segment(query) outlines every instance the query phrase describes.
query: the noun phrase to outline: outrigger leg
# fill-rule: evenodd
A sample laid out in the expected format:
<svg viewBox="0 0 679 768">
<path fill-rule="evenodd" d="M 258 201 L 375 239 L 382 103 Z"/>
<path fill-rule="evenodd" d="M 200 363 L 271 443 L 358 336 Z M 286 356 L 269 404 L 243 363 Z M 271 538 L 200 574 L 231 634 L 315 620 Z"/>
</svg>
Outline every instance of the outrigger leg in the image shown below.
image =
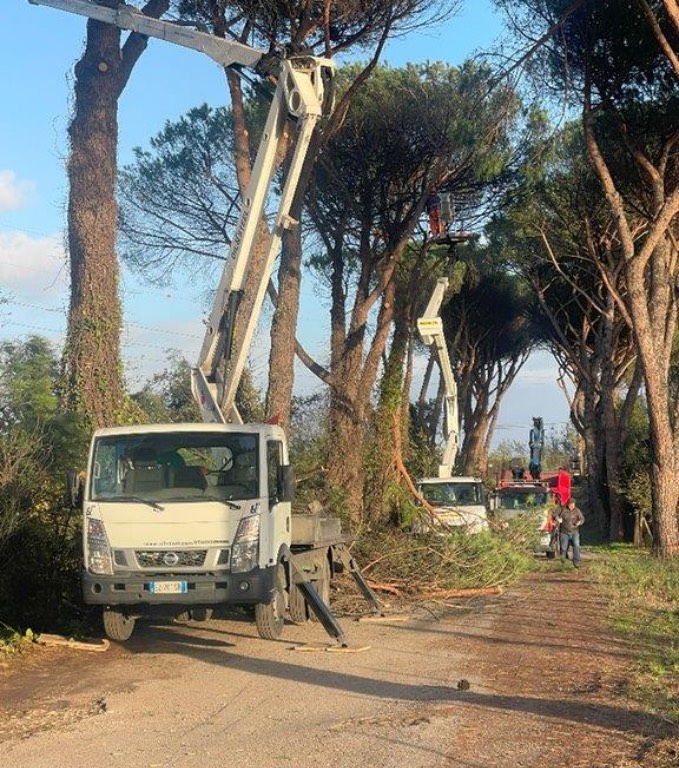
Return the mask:
<svg viewBox="0 0 679 768">
<path fill-rule="evenodd" d="M 368 603 L 373 614 L 382 614 L 384 607 L 366 581 L 355 559 L 344 545 L 333 546 L 333 552 L 338 561 L 350 572 L 367 603 Z"/>
<path fill-rule="evenodd" d="M 328 634 L 342 647 L 348 647 L 348 643 L 345 635 L 341 627 L 332 613 L 328 605 L 323 601 L 315 588 L 308 580 L 305 573 L 295 561 L 294 557 L 291 558 L 292 576 L 293 583 L 300 591 L 311 609 Z"/>
</svg>

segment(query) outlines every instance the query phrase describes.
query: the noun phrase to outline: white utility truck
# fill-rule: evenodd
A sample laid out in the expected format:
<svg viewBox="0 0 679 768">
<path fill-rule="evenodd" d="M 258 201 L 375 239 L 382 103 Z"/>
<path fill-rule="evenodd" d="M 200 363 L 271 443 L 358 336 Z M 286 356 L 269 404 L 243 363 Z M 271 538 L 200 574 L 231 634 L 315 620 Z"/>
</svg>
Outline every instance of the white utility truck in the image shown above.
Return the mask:
<svg viewBox="0 0 679 768">
<path fill-rule="evenodd" d="M 459 437 L 459 412 L 457 398 L 457 387 L 448 352 L 443 325 L 440 315 L 440 309 L 449 281 L 445 277 L 438 280 L 424 313 L 416 322 L 421 339 L 437 357 L 445 389 L 444 427 L 446 442 L 438 476 L 419 478 L 417 485 L 418 491 L 434 511 L 435 520 L 426 520 L 424 516 L 415 529 L 430 530 L 433 523 L 441 530 L 476 533 L 489 529 L 483 484 L 480 478 L 452 475 L 457 456 Z"/>
<path fill-rule="evenodd" d="M 338 520 L 320 515 L 291 515 L 294 481 L 284 430 L 269 424 L 243 425 L 234 401 L 283 231 L 297 224 L 289 214 L 313 131 L 332 110 L 333 61 L 311 56 L 280 57 L 166 21 L 150 18 L 131 6 L 108 7 L 89 0 L 30 0 L 33 4 L 50 6 L 203 52 L 224 67 L 249 68 L 276 79 L 276 88 L 232 243 L 209 319 L 197 367 L 193 370 L 192 389 L 203 416 L 204 424 L 163 424 L 100 429 L 93 436 L 84 485 L 72 478 L 72 497 L 82 497 L 84 558 L 83 589 L 85 603 L 102 606 L 105 633 L 119 642 L 130 638 L 137 618 L 160 613 L 172 616 L 188 613 L 197 620 L 206 619 L 213 607 L 226 605 L 251 606 L 261 637 L 278 638 L 287 613 L 294 622 L 306 621 L 310 609 L 339 643 L 345 638 L 327 605 L 330 577 L 342 567 L 350 571 L 375 612 L 379 604 L 344 545 Z M 294 123 L 295 145 L 266 249 L 266 264 L 257 287 L 254 310 L 238 312 L 257 234 L 289 120 Z M 232 345 L 235 325 L 244 329 L 244 342 Z"/>
</svg>

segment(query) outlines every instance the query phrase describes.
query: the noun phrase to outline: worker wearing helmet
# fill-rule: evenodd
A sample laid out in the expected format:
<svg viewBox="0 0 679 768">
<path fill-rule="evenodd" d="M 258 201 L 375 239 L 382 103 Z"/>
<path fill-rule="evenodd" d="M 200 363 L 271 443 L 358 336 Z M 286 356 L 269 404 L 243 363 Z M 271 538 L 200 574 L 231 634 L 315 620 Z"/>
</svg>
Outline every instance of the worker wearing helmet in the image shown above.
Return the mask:
<svg viewBox="0 0 679 768">
<path fill-rule="evenodd" d="M 425 206 L 428 215 L 429 227 L 430 233 L 435 236 L 444 234 L 445 230 L 441 216 L 441 198 L 436 187 L 433 187 L 426 200 Z"/>
</svg>

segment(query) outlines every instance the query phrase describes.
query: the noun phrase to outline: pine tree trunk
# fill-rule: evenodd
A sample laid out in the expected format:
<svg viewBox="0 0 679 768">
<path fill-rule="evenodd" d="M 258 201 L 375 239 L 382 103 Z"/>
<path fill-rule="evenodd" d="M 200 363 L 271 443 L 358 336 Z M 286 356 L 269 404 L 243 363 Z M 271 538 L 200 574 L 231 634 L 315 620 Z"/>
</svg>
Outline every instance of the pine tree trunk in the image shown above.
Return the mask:
<svg viewBox="0 0 679 768">
<path fill-rule="evenodd" d="M 662 558 L 671 558 L 679 555 L 679 538 L 677 534 L 677 507 L 679 500 L 679 479 L 674 465 L 659 461 L 659 456 L 670 456 L 670 449 L 661 447 L 654 458 L 652 466 L 653 524 L 654 551 Z"/>
<path fill-rule="evenodd" d="M 607 489 L 607 498 L 610 511 L 608 525 L 608 540 L 613 541 L 620 541 L 624 538 L 623 521 L 623 508 L 620 477 L 620 462 L 622 454 L 619 437 L 619 425 L 616 416 L 613 398 L 616 390 L 605 386 L 602 390 L 602 401 L 601 399 Z"/>
<path fill-rule="evenodd" d="M 119 295 L 119 269 L 115 250 L 117 227 L 116 187 L 118 126 L 117 121 L 118 101 L 136 63 L 147 46 L 148 37 L 131 32 L 121 50 L 121 31 L 116 27 L 89 19 L 85 52 L 75 67 L 75 97 L 74 116 L 69 127 L 70 153 L 67 167 L 69 180 L 68 224 L 71 288 L 67 335 L 63 356 L 62 402 L 65 408 L 80 415 L 86 423 L 94 427 L 113 425 L 118 421 L 124 396 L 120 347 L 121 310 Z M 159 19 L 169 8 L 169 0 L 148 0 L 141 11 L 149 16 Z M 116 7 L 122 4 L 122 0 L 109 0 L 108 5 Z"/>
<path fill-rule="evenodd" d="M 79 414 L 94 427 L 110 426 L 116 423 L 123 396 L 120 353 L 121 312 L 119 298 L 119 269 L 115 251 L 117 216 L 115 193 L 117 165 L 117 105 L 119 94 L 118 70 L 120 57 L 120 31 L 112 26 L 89 21 L 87 45 L 83 58 L 75 66 L 75 113 L 69 129 L 71 149 L 68 165 L 70 188 L 68 211 L 68 228 L 71 271 L 71 296 L 66 347 L 64 353 L 64 403 L 67 409 Z"/>
<path fill-rule="evenodd" d="M 390 484 L 399 479 L 394 454 L 394 413 L 398 414 L 399 429 L 403 430 L 404 424 L 403 413 L 405 364 L 410 336 L 410 328 L 405 305 L 399 305 L 394 315 L 394 330 L 392 341 L 380 387 L 380 398 L 374 418 L 375 423 L 372 435 L 369 485 L 371 492 L 367 500 L 367 518 L 374 523 L 382 523 L 389 514 L 385 501 L 386 492 Z M 401 445 L 408 444 L 402 438 Z"/>
<path fill-rule="evenodd" d="M 274 419 L 289 433 L 294 382 L 295 344 L 299 305 L 302 258 L 301 229 L 297 226 L 290 230 L 286 230 L 283 236 L 283 244 L 278 279 L 279 291 L 271 329 L 271 346 L 269 362 L 269 377 L 266 412 L 269 419 Z M 299 218 L 299 211 L 291 211 L 293 217 Z"/>
<path fill-rule="evenodd" d="M 366 424 L 361 415 L 346 407 L 345 403 L 333 397 L 331 407 L 330 442 L 328 464 L 328 483 L 336 504 L 341 505 L 340 514 L 348 520 L 351 530 L 357 530 L 363 519 L 363 501 L 364 479 L 363 459 Z"/>
</svg>

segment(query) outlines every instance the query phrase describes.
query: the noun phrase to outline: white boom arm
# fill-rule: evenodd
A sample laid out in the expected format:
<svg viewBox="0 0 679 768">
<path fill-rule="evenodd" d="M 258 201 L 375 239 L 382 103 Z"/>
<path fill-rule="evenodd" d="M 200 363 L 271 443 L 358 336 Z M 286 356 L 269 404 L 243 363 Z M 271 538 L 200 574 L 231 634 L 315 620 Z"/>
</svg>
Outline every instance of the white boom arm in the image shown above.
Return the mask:
<svg viewBox="0 0 679 768">
<path fill-rule="evenodd" d="M 223 66 L 240 65 L 255 69 L 264 56 L 265 52 L 234 41 L 229 41 L 170 22 L 145 16 L 138 8 L 124 4 L 114 8 L 99 4 L 90 0 L 28 0 L 30 4 L 47 6 L 107 23 L 117 27 L 151 37 L 160 39 L 202 52 Z"/>
<path fill-rule="evenodd" d="M 260 314 L 268 282 L 284 231 L 298 223 L 289 214 L 313 131 L 331 102 L 326 93 L 334 71 L 334 64 L 327 59 L 307 58 L 282 60 L 280 74 L 249 184 L 244 196 L 241 213 L 232 243 L 230 257 L 222 276 L 208 324 L 197 368 L 194 372 L 193 391 L 201 406 L 205 421 L 224 420 L 212 417 L 205 404 L 211 402 L 229 421 L 242 422 L 235 406 L 235 397 Z M 237 312 L 256 243 L 258 225 L 262 218 L 267 196 L 276 167 L 277 152 L 284 135 L 286 119 L 290 116 L 297 118 L 298 126 L 295 149 L 287 174 L 277 213 L 269 233 L 263 266 L 257 286 L 253 310 L 247 317 L 239 318 L 244 328 L 244 338 L 239 347 L 231 351 L 231 343 Z M 229 362 L 226 381 L 221 381 L 218 366 L 225 357 Z"/>
<path fill-rule="evenodd" d="M 439 477 L 451 477 L 458 450 L 459 432 L 459 414 L 457 396 L 457 387 L 448 352 L 442 321 L 439 315 L 441 305 L 445 291 L 448 286 L 448 278 L 439 278 L 424 313 L 417 321 L 417 328 L 424 344 L 430 347 L 437 356 L 445 387 L 445 430 L 446 443 L 442 463 L 439 467 Z"/>
<path fill-rule="evenodd" d="M 309 56 L 297 56 L 276 61 L 277 85 L 231 246 L 230 256 L 226 263 L 209 318 L 197 366 L 192 373 L 192 390 L 205 422 L 242 422 L 235 405 L 236 394 L 262 307 L 268 281 L 284 230 L 298 224 L 289 214 L 313 132 L 319 120 L 332 109 L 332 83 L 335 67 L 331 60 Z M 32 4 L 49 6 L 105 22 L 124 29 L 167 41 L 202 52 L 224 67 L 234 66 L 261 69 L 267 55 L 262 51 L 169 22 L 147 17 L 134 7 L 125 5 L 112 8 L 87 0 L 29 0 Z M 286 120 L 290 117 L 299 123 L 295 149 L 288 171 L 278 210 L 265 251 L 265 261 L 257 287 L 253 309 L 246 318 L 240 318 L 244 332 L 243 342 L 236 350 L 230 349 L 239 306 L 249 270 L 257 233 L 275 170 L 279 146 L 284 137 Z M 226 380 L 221 378 L 219 369 L 225 357 L 228 361 Z"/>
</svg>

